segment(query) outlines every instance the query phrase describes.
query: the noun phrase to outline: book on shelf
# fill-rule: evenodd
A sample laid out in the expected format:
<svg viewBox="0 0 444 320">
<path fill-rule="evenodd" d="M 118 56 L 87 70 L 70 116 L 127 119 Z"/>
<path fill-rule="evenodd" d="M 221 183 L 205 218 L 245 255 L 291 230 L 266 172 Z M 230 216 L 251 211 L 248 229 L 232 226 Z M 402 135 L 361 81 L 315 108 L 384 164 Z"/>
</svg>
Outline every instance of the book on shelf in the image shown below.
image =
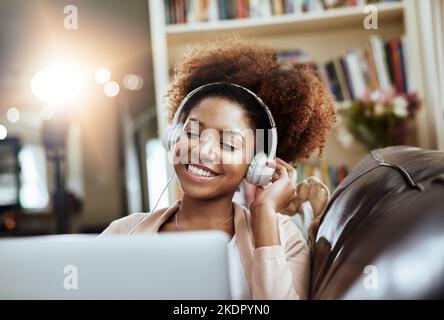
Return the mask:
<svg viewBox="0 0 444 320">
<path fill-rule="evenodd" d="M 337 102 L 348 101 L 361 98 L 366 94 L 379 90 L 383 90 L 394 89 L 397 94 L 404 94 L 408 92 L 408 83 L 407 79 L 405 49 L 404 38 L 392 38 L 385 41 L 380 36 L 371 35 L 367 47 L 360 49 L 350 49 L 342 56 L 336 57 L 323 63 L 316 63 L 312 61 L 307 53 L 300 50 L 288 50 L 282 51 L 279 55 L 279 59 L 293 63 L 306 65 L 313 69 L 318 76 L 324 83 Z"/>
<path fill-rule="evenodd" d="M 337 8 L 363 6 L 370 3 L 389 2 L 395 2 L 401 0 L 164 0 L 165 6 L 165 20 L 167 24 L 179 24 L 225 20 L 277 16 L 291 14 L 299 14 L 305 12 L 316 12 L 335 9 Z"/>
</svg>

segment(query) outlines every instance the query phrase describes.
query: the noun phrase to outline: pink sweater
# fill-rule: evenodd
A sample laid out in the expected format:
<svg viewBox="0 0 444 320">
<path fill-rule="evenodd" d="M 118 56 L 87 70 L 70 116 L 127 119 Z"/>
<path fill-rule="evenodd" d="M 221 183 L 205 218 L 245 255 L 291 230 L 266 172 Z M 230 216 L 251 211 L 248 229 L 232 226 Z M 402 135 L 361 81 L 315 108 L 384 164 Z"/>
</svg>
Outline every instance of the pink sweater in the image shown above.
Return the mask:
<svg viewBox="0 0 444 320">
<path fill-rule="evenodd" d="M 302 234 L 288 216 L 278 214 L 278 226 L 281 245 L 262 247 L 255 249 L 251 222 L 251 214 L 249 210 L 234 202 L 235 213 L 234 218 L 235 231 L 239 252 L 253 299 L 306 299 L 308 295 L 309 269 L 309 250 Z M 137 228 L 133 234 L 157 233 L 161 225 L 180 208 L 180 200 L 178 200 L 164 212 L 158 211 L 151 214 L 143 213 L 136 213 L 112 222 L 109 226 L 100 236 L 117 235 L 127 235 L 140 220 L 146 218 Z"/>
</svg>

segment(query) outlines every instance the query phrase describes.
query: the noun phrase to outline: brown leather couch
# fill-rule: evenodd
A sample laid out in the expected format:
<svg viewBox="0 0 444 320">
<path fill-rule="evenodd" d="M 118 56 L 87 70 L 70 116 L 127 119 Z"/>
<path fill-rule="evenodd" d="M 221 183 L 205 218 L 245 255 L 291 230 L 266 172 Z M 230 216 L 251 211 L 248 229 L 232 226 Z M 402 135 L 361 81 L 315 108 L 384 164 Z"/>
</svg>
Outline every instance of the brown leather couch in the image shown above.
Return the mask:
<svg viewBox="0 0 444 320">
<path fill-rule="evenodd" d="M 339 186 L 331 198 L 318 231 L 312 257 L 312 274 L 310 295 L 312 299 L 415 299 L 444 298 L 444 152 L 427 150 L 411 147 L 398 146 L 374 150 L 359 163 Z"/>
</svg>

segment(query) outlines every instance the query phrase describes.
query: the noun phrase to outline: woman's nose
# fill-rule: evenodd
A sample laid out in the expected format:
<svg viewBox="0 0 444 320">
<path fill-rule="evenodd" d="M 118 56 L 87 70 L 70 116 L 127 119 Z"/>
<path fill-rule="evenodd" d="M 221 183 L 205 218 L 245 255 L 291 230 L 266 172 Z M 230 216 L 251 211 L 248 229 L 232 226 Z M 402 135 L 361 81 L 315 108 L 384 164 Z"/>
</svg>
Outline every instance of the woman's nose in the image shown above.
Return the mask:
<svg viewBox="0 0 444 320">
<path fill-rule="evenodd" d="M 204 162 L 207 161 L 211 161 L 209 162 L 214 163 L 217 159 L 217 152 L 215 151 L 215 147 L 216 143 L 211 138 L 207 138 L 205 139 L 201 139 L 199 146 L 199 150 L 200 160 Z"/>
</svg>

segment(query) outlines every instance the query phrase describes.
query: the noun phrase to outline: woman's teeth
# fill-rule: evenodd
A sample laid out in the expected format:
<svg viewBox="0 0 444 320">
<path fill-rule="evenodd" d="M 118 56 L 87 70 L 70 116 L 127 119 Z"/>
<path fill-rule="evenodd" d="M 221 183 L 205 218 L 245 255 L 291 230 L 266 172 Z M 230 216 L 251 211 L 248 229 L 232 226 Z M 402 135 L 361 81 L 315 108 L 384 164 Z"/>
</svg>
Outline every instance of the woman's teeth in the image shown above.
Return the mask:
<svg viewBox="0 0 444 320">
<path fill-rule="evenodd" d="M 204 177 L 214 177 L 215 175 L 213 173 L 200 168 L 198 168 L 192 165 L 188 165 L 188 172 L 194 175 Z"/>
</svg>

